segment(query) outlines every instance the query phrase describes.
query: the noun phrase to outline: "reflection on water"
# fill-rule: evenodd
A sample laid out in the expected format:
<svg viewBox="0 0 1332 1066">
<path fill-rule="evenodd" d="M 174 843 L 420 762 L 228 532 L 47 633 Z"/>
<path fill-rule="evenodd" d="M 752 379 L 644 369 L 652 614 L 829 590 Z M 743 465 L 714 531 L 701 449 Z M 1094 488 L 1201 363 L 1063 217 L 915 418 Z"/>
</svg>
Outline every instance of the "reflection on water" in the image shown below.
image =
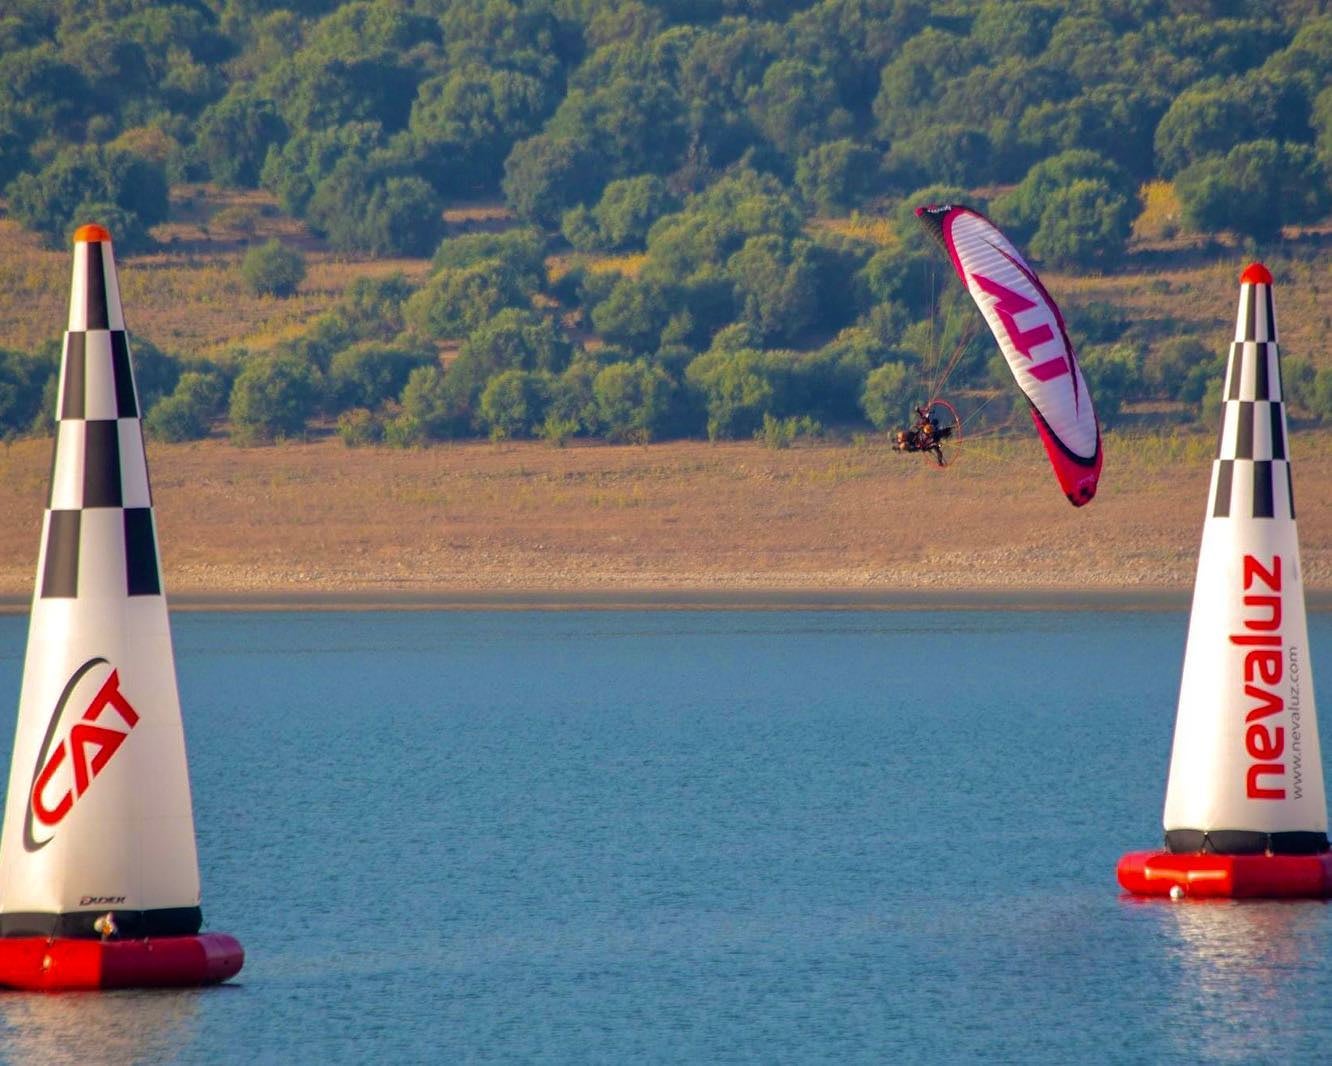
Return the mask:
<svg viewBox="0 0 1332 1066">
<path fill-rule="evenodd" d="M 93 1063 L 143 1063 L 173 1061 L 195 1041 L 199 997 L 207 992 L 189 990 L 41 993 L 0 992 L 0 1055 L 5 1063 L 86 1066 Z"/>
<path fill-rule="evenodd" d="M 1208 1057 L 1235 1060 L 1282 1057 L 1291 1053 L 1291 1037 L 1302 1028 L 1308 1012 L 1307 993 L 1317 986 L 1322 962 L 1326 904 L 1315 901 L 1194 902 L 1169 906 L 1163 932 L 1176 934 L 1171 953 L 1177 963 L 1176 1012 L 1181 1024 L 1176 1032 L 1180 1052 L 1194 1056 L 1205 1050 Z"/>
</svg>

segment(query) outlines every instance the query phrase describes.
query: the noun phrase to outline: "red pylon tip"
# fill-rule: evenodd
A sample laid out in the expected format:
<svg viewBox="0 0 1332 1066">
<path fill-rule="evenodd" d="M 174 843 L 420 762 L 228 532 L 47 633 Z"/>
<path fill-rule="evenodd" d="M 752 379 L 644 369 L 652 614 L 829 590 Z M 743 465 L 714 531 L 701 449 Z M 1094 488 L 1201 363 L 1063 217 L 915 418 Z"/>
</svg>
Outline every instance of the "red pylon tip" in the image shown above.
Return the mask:
<svg viewBox="0 0 1332 1066">
<path fill-rule="evenodd" d="M 111 234 L 104 228 L 95 224 L 90 224 L 79 227 L 74 234 L 75 243 L 111 241 Z"/>
<path fill-rule="evenodd" d="M 1256 262 L 1250 264 L 1245 268 L 1240 277 L 1241 284 L 1264 284 L 1271 285 L 1273 281 L 1272 273 L 1262 264 Z"/>
</svg>

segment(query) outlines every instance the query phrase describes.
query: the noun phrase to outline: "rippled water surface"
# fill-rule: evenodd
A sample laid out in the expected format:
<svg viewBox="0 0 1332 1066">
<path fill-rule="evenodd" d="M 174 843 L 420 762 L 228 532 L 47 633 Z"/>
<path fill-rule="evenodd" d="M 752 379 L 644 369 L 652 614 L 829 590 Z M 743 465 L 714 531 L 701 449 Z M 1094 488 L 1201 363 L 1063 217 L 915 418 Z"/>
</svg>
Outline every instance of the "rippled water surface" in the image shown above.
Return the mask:
<svg viewBox="0 0 1332 1066">
<path fill-rule="evenodd" d="M 177 614 L 174 625 L 199 836 L 206 926 L 235 934 L 247 946 L 247 966 L 232 986 L 192 992 L 0 996 L 0 1053 L 13 1063 L 556 1061 L 1326 1061 L 1332 1024 L 1332 915 L 1324 904 L 1136 904 L 1119 895 L 1113 869 L 1121 852 L 1156 845 L 1185 628 L 1182 613 L 492 613 Z M 17 695 L 27 620 L 0 617 L 0 706 L 8 724 Z M 1332 672 L 1332 618 L 1312 617 L 1313 660 L 1322 695 Z M 1 725 L 0 765 L 7 767 L 11 724 Z"/>
</svg>

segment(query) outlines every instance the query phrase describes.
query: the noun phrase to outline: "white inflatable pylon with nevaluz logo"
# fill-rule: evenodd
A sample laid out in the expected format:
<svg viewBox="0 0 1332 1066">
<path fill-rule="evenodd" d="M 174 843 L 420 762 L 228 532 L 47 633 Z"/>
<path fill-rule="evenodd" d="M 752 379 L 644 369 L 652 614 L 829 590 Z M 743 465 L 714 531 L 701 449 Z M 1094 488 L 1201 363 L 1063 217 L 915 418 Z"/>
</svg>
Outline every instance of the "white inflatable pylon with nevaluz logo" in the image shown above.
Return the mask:
<svg viewBox="0 0 1332 1066">
<path fill-rule="evenodd" d="M 1243 270 L 1236 332 L 1225 376 L 1218 453 L 1213 465 L 1188 634 L 1165 805 L 1165 851 L 1126 855 L 1119 865 L 1119 882 L 1133 894 L 1205 897 L 1322 897 L 1332 894 L 1332 856 L 1329 852 L 1326 803 L 1316 715 L 1271 274 L 1257 262 Z"/>
<path fill-rule="evenodd" d="M 139 409 L 110 238 L 98 225 L 76 231 L 69 318 L 61 362 L 51 486 L 44 516 L 0 850 L 0 986 L 51 989 L 203 984 L 224 980 L 241 969 L 241 946 L 226 934 L 201 934 L 200 888 L 184 738 Z"/>
</svg>

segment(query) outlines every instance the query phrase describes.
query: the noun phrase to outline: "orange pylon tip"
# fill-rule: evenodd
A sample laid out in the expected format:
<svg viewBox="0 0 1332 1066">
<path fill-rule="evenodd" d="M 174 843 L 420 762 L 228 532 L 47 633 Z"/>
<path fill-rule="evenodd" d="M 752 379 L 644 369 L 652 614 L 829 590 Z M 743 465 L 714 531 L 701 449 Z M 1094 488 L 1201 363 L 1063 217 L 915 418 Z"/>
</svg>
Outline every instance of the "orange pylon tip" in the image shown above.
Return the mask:
<svg viewBox="0 0 1332 1066">
<path fill-rule="evenodd" d="M 79 227 L 74 234 L 75 243 L 111 241 L 111 237 L 109 232 L 101 226 L 93 224 L 89 224 Z"/>
<path fill-rule="evenodd" d="M 1270 272 L 1263 264 L 1255 262 L 1248 265 L 1244 270 L 1240 277 L 1241 284 L 1272 284 L 1273 278 Z"/>
</svg>

